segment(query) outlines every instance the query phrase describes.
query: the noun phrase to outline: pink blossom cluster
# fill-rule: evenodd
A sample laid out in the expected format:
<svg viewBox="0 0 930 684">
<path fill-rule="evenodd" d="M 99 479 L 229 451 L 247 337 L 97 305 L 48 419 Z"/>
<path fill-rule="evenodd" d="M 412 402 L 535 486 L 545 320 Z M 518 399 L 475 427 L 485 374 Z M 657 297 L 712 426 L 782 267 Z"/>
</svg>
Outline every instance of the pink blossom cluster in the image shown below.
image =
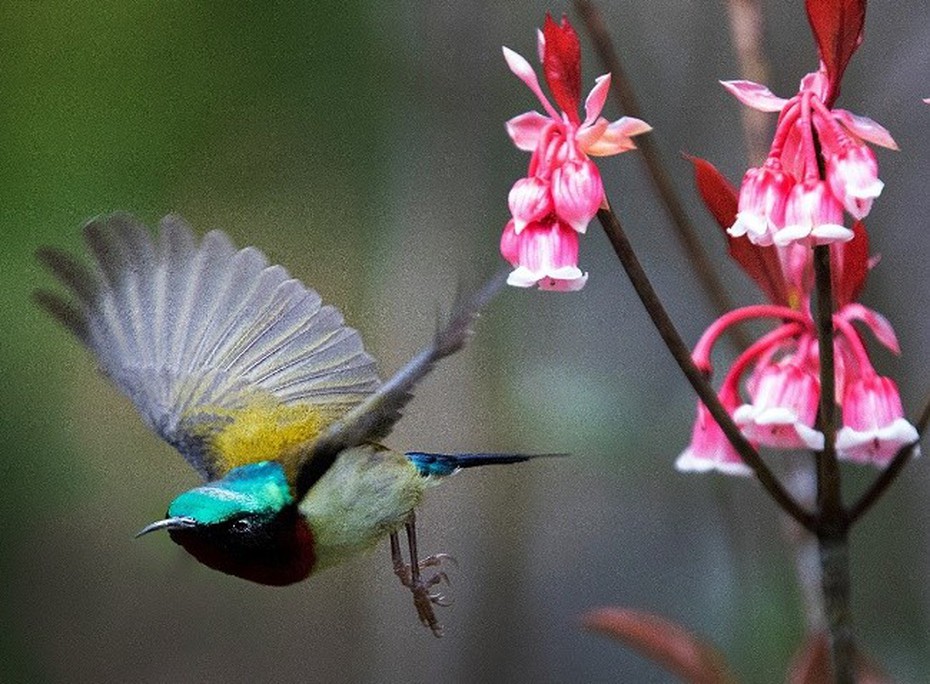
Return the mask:
<svg viewBox="0 0 930 684">
<path fill-rule="evenodd" d="M 741 184 L 737 217 L 728 231 L 734 237 L 745 236 L 754 244 L 765 246 L 774 244 L 783 246 L 795 242 L 818 245 L 845 241 L 852 238 L 852 231 L 844 225 L 844 209 L 856 220 L 863 219 L 882 190 L 876 159 L 867 142 L 892 149 L 898 148 L 887 130 L 872 120 L 843 110 L 829 107 L 833 86 L 822 64 L 821 69 L 804 77 L 798 94 L 787 100 L 775 96 L 764 86 L 748 81 L 726 81 L 721 83 L 742 103 L 761 111 L 779 113 L 778 123 L 768 157 L 762 165 L 747 171 Z"/>
<path fill-rule="evenodd" d="M 519 149 L 532 153 L 526 177 L 519 179 L 512 187 L 508 199 L 511 218 L 505 226 L 500 245 L 502 255 L 514 268 L 508 278 L 508 284 L 520 287 L 538 285 L 540 289 L 571 291 L 583 288 L 588 276 L 578 268 L 579 235 L 585 232 L 588 224 L 605 202 L 604 190 L 599 170 L 590 157 L 616 154 L 635 148 L 630 137 L 651 130 L 647 123 L 627 116 L 610 123 L 601 114 L 610 84 L 610 75 L 600 76 L 585 102 L 585 119 L 579 117 L 581 89 L 580 64 L 580 44 L 574 30 L 565 17 L 559 25 L 547 14 L 543 30 L 538 32 L 538 51 L 547 84 L 560 111 L 544 95 L 534 70 L 524 58 L 508 48 L 502 50 L 510 70 L 529 87 L 542 104 L 545 114 L 531 111 L 511 119 L 506 125 L 508 134 Z"/>
<path fill-rule="evenodd" d="M 887 319 L 857 301 L 874 261 L 868 254 L 868 238 L 862 221 L 883 189 L 873 152 L 866 142 L 897 150 L 890 133 L 872 120 L 833 107 L 846 66 L 861 43 L 865 3 L 853 3 L 840 12 L 831 3 L 805 3 L 821 60 L 819 70 L 802 78 L 799 94 L 788 100 L 776 97 L 765 87 L 745 80 L 722 83 L 742 103 L 763 111 L 780 113 L 769 156 L 761 166 L 747 170 L 738 193 L 707 161 L 693 159 L 698 187 L 708 207 L 728 236 L 731 255 L 761 288 L 771 303 L 740 308 L 723 315 L 708 328 L 692 352 L 696 365 L 710 375 L 712 347 L 726 329 L 741 321 L 767 319 L 776 325 L 744 350 L 724 375 L 718 395 L 734 422 L 753 445 L 779 449 L 824 450 L 826 437 L 818 428 L 821 399 L 819 339 L 810 304 L 814 293 L 813 245 L 829 245 L 833 295 L 834 401 L 841 407 L 842 423 L 834 441 L 837 458 L 884 467 L 902 447 L 916 442 L 919 433 L 905 418 L 896 382 L 876 372 L 862 336 L 866 330 L 886 349 L 899 353 L 896 336 Z M 751 473 L 703 405 L 699 404 L 690 444 L 676 462 L 679 470 Z M 845 227 L 844 210 L 855 219 L 852 228 Z"/>
<path fill-rule="evenodd" d="M 751 320 L 770 320 L 776 325 L 739 355 L 724 376 L 717 396 L 751 444 L 777 449 L 823 450 L 824 434 L 816 428 L 820 401 L 820 363 L 817 330 L 810 306 L 813 284 L 812 250 L 805 244 L 793 243 L 783 246 L 759 246 L 731 236 L 731 254 L 764 291 L 771 303 L 738 308 L 723 315 L 708 328 L 693 350 L 692 356 L 698 368 L 711 375 L 713 346 L 729 326 Z M 838 458 L 884 467 L 900 448 L 917 440 L 917 430 L 904 417 L 899 391 L 894 381 L 876 372 L 857 324 L 872 334 L 879 344 L 895 353 L 900 352 L 894 331 L 886 318 L 856 301 L 874 261 L 868 257 L 868 238 L 861 221 L 853 225 L 851 240 L 831 245 L 831 265 L 835 280 L 834 347 L 837 403 L 842 407 L 842 425 L 837 434 L 835 446 Z M 717 471 L 730 474 L 752 474 L 703 404 L 699 403 L 691 441 L 675 464 L 682 471 Z M 729 225 L 737 207 L 736 192 L 708 162 L 695 160 L 699 187 L 723 227 Z"/>
</svg>

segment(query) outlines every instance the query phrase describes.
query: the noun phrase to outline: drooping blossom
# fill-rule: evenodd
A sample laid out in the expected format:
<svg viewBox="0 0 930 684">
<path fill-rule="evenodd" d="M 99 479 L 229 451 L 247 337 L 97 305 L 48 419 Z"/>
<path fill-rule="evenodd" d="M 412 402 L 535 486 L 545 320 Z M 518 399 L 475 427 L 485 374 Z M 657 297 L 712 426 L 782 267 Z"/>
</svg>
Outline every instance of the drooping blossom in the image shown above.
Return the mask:
<svg viewBox="0 0 930 684">
<path fill-rule="evenodd" d="M 752 475 L 752 470 L 746 465 L 703 403 L 698 402 L 697 413 L 690 444 L 680 455 L 676 461 L 675 466 L 680 472 L 705 472 L 713 470 L 731 475 Z M 738 402 L 737 394 L 724 388 L 720 393 L 721 402 L 728 412 L 732 413 Z"/>
<path fill-rule="evenodd" d="M 839 13 L 828 3 L 806 2 L 808 15 L 820 53 L 821 63 L 818 71 L 806 75 L 801 81 L 798 94 L 789 99 L 779 98 L 763 85 L 744 80 L 722 81 L 722 85 L 743 104 L 764 112 L 779 112 L 779 118 L 771 148 L 764 164 L 747 172 L 740 190 L 738 213 L 728 230 L 733 237 L 746 236 L 752 243 L 760 246 L 798 242 L 809 245 L 830 244 L 852 239 L 852 231 L 844 226 L 843 209 L 856 220 L 865 219 L 883 187 L 874 154 L 866 142 L 896 150 L 896 144 L 887 130 L 872 120 L 834 107 L 843 73 L 849 60 L 859 45 L 864 17 L 864 2 L 854 11 Z"/>
<path fill-rule="evenodd" d="M 775 325 L 741 353 L 724 374 L 718 396 L 744 434 L 752 443 L 775 449 L 822 450 L 825 440 L 816 423 L 820 399 L 818 338 L 816 324 L 810 309 L 814 282 L 812 251 L 799 242 L 763 247 L 729 235 L 730 254 L 765 293 L 769 303 L 743 307 L 724 314 L 708 327 L 691 354 L 698 368 L 709 374 L 713 371 L 712 354 L 716 342 L 730 326 L 747 321 L 769 320 Z M 838 458 L 882 467 L 900 447 L 916 441 L 916 429 L 904 419 L 897 385 L 876 373 L 863 340 L 862 329 L 869 331 L 879 344 L 898 354 L 898 343 L 889 321 L 857 301 L 874 260 L 869 258 L 867 234 L 861 222 L 854 223 L 851 240 L 831 245 L 831 267 L 834 278 L 834 350 L 836 381 L 836 401 L 842 408 L 842 425 L 837 434 L 836 447 Z M 700 404 L 691 443 L 676 463 L 679 470 L 733 472 L 732 458 L 739 456 L 722 444 L 722 431 L 705 423 L 714 421 Z M 723 229 L 733 224 L 739 207 L 736 191 L 708 162 L 692 158 L 701 195 Z"/>
<path fill-rule="evenodd" d="M 538 285 L 541 290 L 572 291 L 582 289 L 588 277 L 577 267 L 578 249 L 578 234 L 551 214 L 545 221 L 534 221 L 525 226 L 521 232 L 517 234 L 514 220 L 509 221 L 502 235 L 500 248 L 503 257 L 515 267 L 508 278 L 508 284 L 520 287 Z"/>
<path fill-rule="evenodd" d="M 843 399 L 843 427 L 837 432 L 836 449 L 849 460 L 881 466 L 886 465 L 901 447 L 916 442 L 919 436 L 916 429 L 903 416 L 903 410 L 897 386 L 892 379 L 870 372 L 847 384 Z"/>
<path fill-rule="evenodd" d="M 502 253 L 515 269 L 508 279 L 509 284 L 526 288 L 537 284 L 543 289 L 574 290 L 582 287 L 587 277 L 577 266 L 577 235 L 570 238 L 565 232 L 585 233 L 588 224 L 605 201 L 604 190 L 599 170 L 590 157 L 613 155 L 635 148 L 632 136 L 651 130 L 647 123 L 628 116 L 609 123 L 601 114 L 610 84 L 610 74 L 598 77 L 584 104 L 585 118 L 581 119 L 581 81 L 580 44 L 573 28 L 565 17 L 559 25 L 547 14 L 543 30 L 538 32 L 538 48 L 544 76 L 555 105 L 544 94 L 534 70 L 524 58 L 508 48 L 503 48 L 504 57 L 511 71 L 526 84 L 537 97 L 546 114 L 533 111 L 517 116 L 506 123 L 507 132 L 518 149 L 532 152 L 527 175 L 513 185 L 508 197 L 511 217 L 501 241 Z"/>
</svg>

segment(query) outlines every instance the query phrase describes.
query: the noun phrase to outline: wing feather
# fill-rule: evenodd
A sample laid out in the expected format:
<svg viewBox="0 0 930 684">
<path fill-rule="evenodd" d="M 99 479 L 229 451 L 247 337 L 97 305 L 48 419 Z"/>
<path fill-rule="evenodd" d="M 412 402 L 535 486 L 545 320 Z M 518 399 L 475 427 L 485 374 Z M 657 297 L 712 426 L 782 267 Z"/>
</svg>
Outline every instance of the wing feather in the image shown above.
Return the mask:
<svg viewBox="0 0 930 684">
<path fill-rule="evenodd" d="M 36 292 L 36 301 L 70 330 L 97 356 L 103 372 L 130 398 L 152 429 L 177 449 L 204 478 L 215 478 L 247 455 L 219 453 L 217 436 L 234 427 L 245 432 L 254 428 L 287 430 L 290 425 L 305 441 L 308 425 L 321 428 L 360 403 L 380 385 L 373 360 L 365 351 L 358 333 L 345 325 L 341 314 L 332 306 L 323 306 L 319 295 L 288 275 L 284 267 L 270 266 L 264 254 L 251 246 L 238 251 L 223 232 L 211 231 L 198 243 L 182 218 L 170 215 L 162 219 L 155 241 L 143 224 L 124 214 L 92 220 L 83 231 L 93 262 L 90 269 L 58 249 L 41 249 L 37 257 L 70 292 L 74 301 L 48 292 Z M 259 424 L 237 424 L 239 412 L 248 412 L 248 419 Z M 277 454 L 254 454 L 255 459 L 274 458 Z"/>
</svg>

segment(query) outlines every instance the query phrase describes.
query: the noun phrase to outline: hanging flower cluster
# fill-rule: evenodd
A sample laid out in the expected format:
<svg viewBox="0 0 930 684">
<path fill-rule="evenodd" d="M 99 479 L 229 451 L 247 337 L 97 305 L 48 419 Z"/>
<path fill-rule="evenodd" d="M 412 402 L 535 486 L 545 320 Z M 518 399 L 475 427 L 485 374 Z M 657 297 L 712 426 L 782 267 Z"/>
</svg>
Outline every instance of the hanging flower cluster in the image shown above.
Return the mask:
<svg viewBox="0 0 930 684">
<path fill-rule="evenodd" d="M 729 81 L 721 83 L 743 103 L 760 111 L 779 113 L 777 128 L 768 157 L 761 167 L 747 170 L 740 190 L 738 212 L 727 232 L 734 237 L 746 236 L 753 244 L 783 246 L 796 242 L 809 245 L 831 244 L 852 239 L 854 233 L 844 225 L 844 208 L 856 221 L 865 218 L 884 187 L 879 179 L 876 159 L 867 142 L 892 149 L 898 149 L 889 132 L 872 120 L 834 107 L 843 74 L 852 56 L 861 44 L 865 15 L 865 2 L 848 2 L 839 7 L 833 2 L 809 2 L 805 5 L 820 57 L 820 69 L 803 77 L 798 95 L 786 100 L 775 96 L 764 86 L 748 81 Z"/>
<path fill-rule="evenodd" d="M 508 284 L 520 287 L 538 285 L 540 289 L 571 291 L 583 288 L 588 276 L 578 268 L 578 238 L 605 201 L 600 173 L 590 157 L 612 155 L 636 148 L 630 137 L 651 130 L 649 124 L 629 116 L 610 123 L 601 115 L 610 83 L 609 74 L 598 77 L 584 104 L 585 118 L 579 116 L 581 92 L 580 43 L 574 30 L 565 17 L 559 25 L 547 14 L 542 31 L 538 31 L 538 50 L 546 82 L 559 110 L 544 95 L 534 70 L 524 58 L 507 48 L 502 49 L 510 70 L 529 87 L 543 106 L 545 115 L 532 110 L 506 122 L 507 131 L 517 148 L 532 153 L 527 174 L 513 185 L 508 198 L 511 218 L 505 226 L 500 245 L 502 256 L 515 267 L 508 278 Z"/>
<path fill-rule="evenodd" d="M 816 325 L 810 310 L 812 266 L 809 248 L 796 244 L 783 247 L 760 247 L 744 243 L 734 251 L 734 257 L 763 289 L 772 303 L 739 308 L 724 315 L 709 327 L 692 352 L 696 365 L 709 374 L 712 370 L 711 356 L 714 344 L 729 326 L 749 320 L 771 319 L 777 326 L 750 345 L 729 368 L 719 390 L 720 400 L 753 445 L 781 449 L 822 450 L 825 436 L 815 426 L 820 398 L 819 359 Z M 883 467 L 901 447 L 918 439 L 916 429 L 904 419 L 898 388 L 890 378 L 880 376 L 873 367 L 860 332 L 852 323 L 860 323 L 881 345 L 898 354 L 899 348 L 893 329 L 883 316 L 855 301 L 872 264 L 868 257 L 868 239 L 861 222 L 856 222 L 852 240 L 831 246 L 831 258 L 835 279 L 834 349 L 836 365 L 836 400 L 842 407 L 842 427 L 837 434 L 836 449 L 839 458 Z M 685 471 L 715 470 L 731 474 L 752 474 L 701 403 L 689 446 L 681 455 L 675 465 Z M 714 183 L 720 192 L 729 192 L 733 211 L 736 206 L 736 192 L 706 163 L 697 161 L 698 178 L 705 188 Z"/>
<path fill-rule="evenodd" d="M 798 95 L 788 100 L 775 96 L 764 86 L 748 81 L 726 81 L 721 83 L 742 103 L 760 111 L 779 112 L 779 120 L 769 154 L 762 166 L 747 170 L 740 189 L 738 213 L 728 232 L 735 237 L 746 235 L 756 245 L 784 245 L 794 242 L 825 244 L 852 239 L 852 231 L 844 226 L 844 209 L 856 220 L 863 219 L 882 190 L 876 159 L 866 142 L 893 149 L 898 149 L 888 131 L 870 119 L 828 106 L 831 90 L 825 66 L 803 78 Z"/>
<path fill-rule="evenodd" d="M 825 436 L 816 428 L 821 394 L 819 342 L 811 307 L 814 285 L 812 245 L 829 244 L 833 287 L 833 324 L 836 401 L 842 408 L 842 425 L 836 436 L 836 455 L 842 459 L 884 467 L 901 447 L 917 440 L 917 431 L 903 416 L 902 402 L 895 381 L 876 373 L 857 324 L 870 332 L 881 345 L 898 354 L 899 348 L 892 326 L 879 314 L 856 301 L 872 266 L 863 219 L 882 190 L 875 158 L 866 142 L 897 149 L 889 133 L 875 122 L 833 107 L 847 63 L 861 42 L 865 3 L 854 3 L 840 16 L 829 3 L 807 2 L 806 8 L 822 60 L 818 71 L 803 77 L 799 94 L 788 100 L 778 98 L 763 86 L 743 80 L 722 83 L 740 101 L 761 111 L 780 112 L 771 151 L 763 165 L 746 172 L 739 193 L 706 161 L 693 159 L 697 184 L 705 203 L 728 235 L 730 254 L 762 289 L 770 303 L 737 309 L 722 316 L 709 327 L 692 352 L 696 365 L 710 375 L 712 347 L 729 325 L 748 320 L 769 319 L 776 326 L 743 351 L 726 373 L 719 390 L 719 399 L 752 444 L 778 449 L 823 450 Z M 675 463 L 680 470 L 747 474 L 751 472 L 700 403 L 690 445 Z M 851 229 L 844 226 L 844 210 L 856 220 Z"/>
</svg>

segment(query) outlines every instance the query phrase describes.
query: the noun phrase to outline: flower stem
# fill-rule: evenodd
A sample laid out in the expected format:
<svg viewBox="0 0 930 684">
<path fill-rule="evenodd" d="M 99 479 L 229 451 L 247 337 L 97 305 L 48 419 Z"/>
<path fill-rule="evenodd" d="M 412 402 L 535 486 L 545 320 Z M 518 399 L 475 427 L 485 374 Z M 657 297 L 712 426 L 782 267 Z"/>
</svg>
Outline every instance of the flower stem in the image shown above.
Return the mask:
<svg viewBox="0 0 930 684">
<path fill-rule="evenodd" d="M 599 209 L 598 218 L 633 286 L 667 347 L 699 397 L 743 460 L 753 471 L 764 488 L 778 505 L 808 530 L 815 531 L 815 518 L 795 501 L 770 470 L 730 417 L 707 378 L 694 363 L 689 349 L 682 339 L 657 295 L 633 250 L 617 217 L 611 209 Z"/>
<path fill-rule="evenodd" d="M 824 449 L 817 455 L 818 489 L 818 507 L 821 517 L 830 521 L 840 521 L 845 517 L 842 505 L 839 467 L 835 449 L 836 427 L 836 387 L 834 355 L 833 306 L 832 284 L 829 246 L 823 245 L 814 247 L 814 267 L 816 282 L 818 344 L 820 367 L 820 393 L 819 426 L 824 436 Z"/>
<path fill-rule="evenodd" d="M 813 260 L 816 283 L 818 345 L 820 365 L 820 399 L 819 426 L 824 435 L 824 449 L 817 454 L 817 496 L 818 508 L 817 535 L 819 543 L 824 612 L 830 637 L 830 647 L 835 683 L 840 684 L 854 684 L 855 678 L 854 661 L 855 647 L 850 606 L 850 581 L 848 539 L 849 518 L 842 504 L 840 471 L 835 448 L 836 428 L 836 386 L 834 350 L 833 296 L 829 245 L 815 246 Z"/>
<path fill-rule="evenodd" d="M 850 582 L 848 537 L 847 530 L 843 528 L 838 530 L 822 531 L 818 534 L 824 610 L 828 631 L 835 684 L 855 684 L 855 648 L 850 607 Z"/>
<path fill-rule="evenodd" d="M 676 190 L 651 133 L 647 133 L 637 137 L 637 144 L 654 188 L 666 210 L 668 216 L 674 226 L 677 237 L 705 292 L 719 315 L 737 308 L 728 294 L 699 239 L 694 225 L 691 221 Z M 627 76 L 598 9 L 589 0 L 575 0 L 576 10 L 581 17 L 603 66 L 611 73 L 611 90 L 615 95 L 618 107 L 623 114 L 642 119 L 642 113 L 632 85 Z M 750 341 L 737 326 L 727 331 L 738 349 L 745 349 Z"/>
</svg>

